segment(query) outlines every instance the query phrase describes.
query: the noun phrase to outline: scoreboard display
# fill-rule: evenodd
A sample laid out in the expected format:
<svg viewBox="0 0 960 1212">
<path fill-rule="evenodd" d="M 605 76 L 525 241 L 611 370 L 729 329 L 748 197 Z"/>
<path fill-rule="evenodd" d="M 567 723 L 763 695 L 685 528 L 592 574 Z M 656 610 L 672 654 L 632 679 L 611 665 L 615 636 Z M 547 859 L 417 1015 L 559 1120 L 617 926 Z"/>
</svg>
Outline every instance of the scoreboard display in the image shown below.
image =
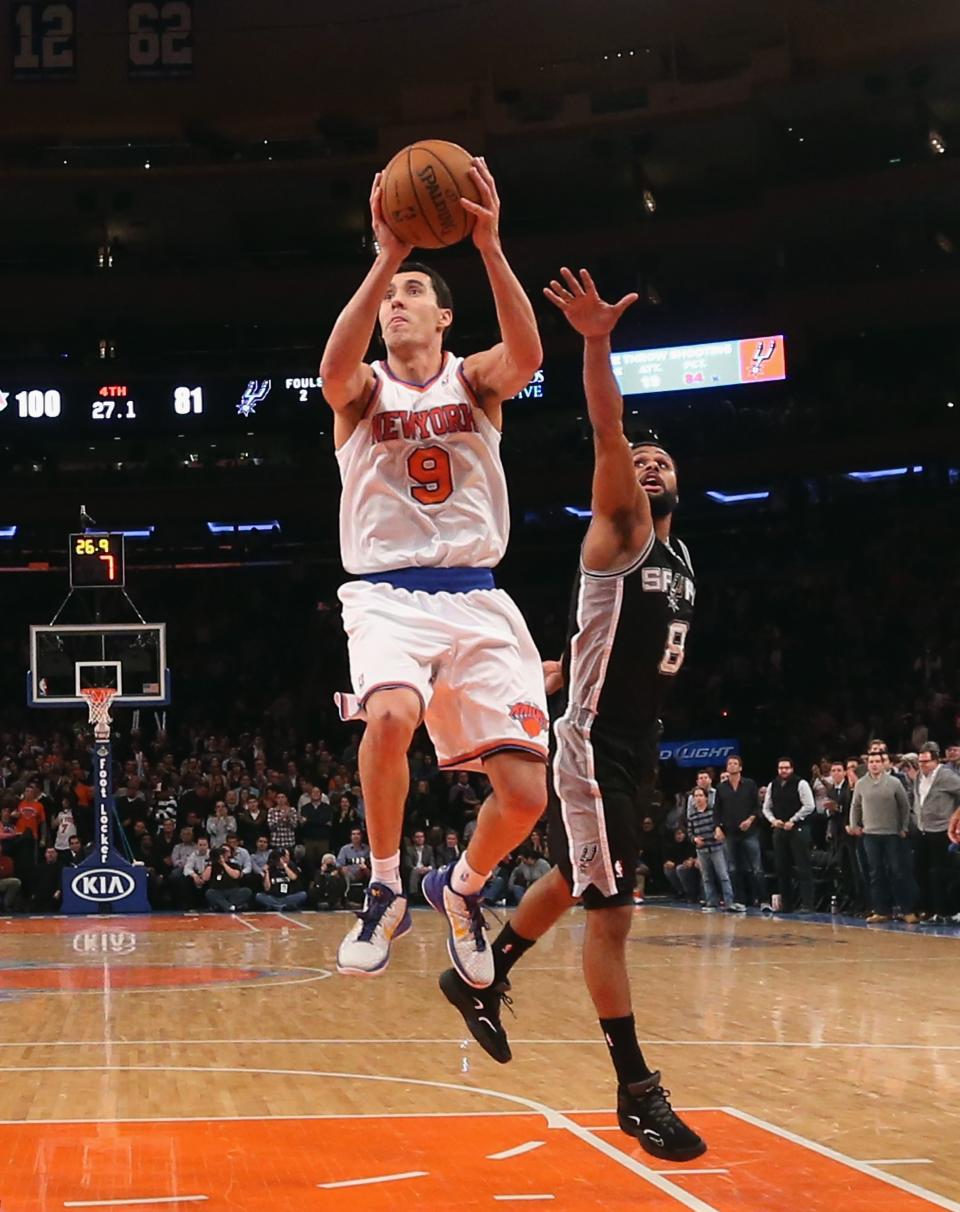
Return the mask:
<svg viewBox="0 0 960 1212">
<path fill-rule="evenodd" d="M 6 378 L 0 370 L 0 438 L 23 438 L 34 435 L 90 438 L 176 435 L 186 437 L 211 432 L 242 435 L 289 429 L 321 429 L 329 414 L 322 393 L 320 377 L 303 372 L 254 378 L 228 376 L 222 377 L 170 379 L 146 376 L 67 380 Z"/>
<path fill-rule="evenodd" d="M 124 536 L 120 533 L 77 533 L 69 536 L 70 577 L 71 588 L 122 588 L 125 583 Z"/>
<path fill-rule="evenodd" d="M 784 339 L 782 334 L 701 344 L 619 352 L 612 355 L 611 364 L 623 395 L 669 392 L 781 380 L 786 378 Z"/>
</svg>

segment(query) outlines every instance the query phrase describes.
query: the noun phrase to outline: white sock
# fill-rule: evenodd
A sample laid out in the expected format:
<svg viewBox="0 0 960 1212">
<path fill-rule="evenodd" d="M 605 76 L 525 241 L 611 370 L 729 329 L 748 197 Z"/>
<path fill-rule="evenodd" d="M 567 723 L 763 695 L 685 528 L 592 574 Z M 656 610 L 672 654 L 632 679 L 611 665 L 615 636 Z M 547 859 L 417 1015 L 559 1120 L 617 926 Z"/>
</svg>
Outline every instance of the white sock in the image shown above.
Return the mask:
<svg viewBox="0 0 960 1212">
<path fill-rule="evenodd" d="M 450 884 L 452 890 L 458 894 L 467 896 L 479 893 L 489 877 L 489 873 L 485 875 L 476 872 L 467 861 L 466 854 L 462 854 L 455 865 Z"/>
<path fill-rule="evenodd" d="M 380 883 L 385 885 L 397 894 L 402 894 L 402 885 L 400 877 L 400 855 L 398 849 L 392 856 L 386 859 L 379 859 L 371 855 L 371 883 Z"/>
</svg>

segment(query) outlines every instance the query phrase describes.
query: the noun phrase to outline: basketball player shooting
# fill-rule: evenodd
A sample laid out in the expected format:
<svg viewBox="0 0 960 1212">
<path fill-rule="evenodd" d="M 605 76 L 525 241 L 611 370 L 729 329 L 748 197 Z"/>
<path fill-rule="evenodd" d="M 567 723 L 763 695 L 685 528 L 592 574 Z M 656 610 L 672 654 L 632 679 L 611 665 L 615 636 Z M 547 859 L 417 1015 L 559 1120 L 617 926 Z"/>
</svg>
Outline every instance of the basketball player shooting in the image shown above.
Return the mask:
<svg viewBox="0 0 960 1212">
<path fill-rule="evenodd" d="M 687 548 L 669 534 L 677 498 L 676 464 L 657 439 L 630 445 L 623 430 L 623 402 L 611 365 L 610 332 L 638 295 L 629 293 L 614 305 L 601 299 L 586 269 L 577 277 L 566 267 L 544 292 L 584 340 L 584 388 L 594 439 L 592 518 L 583 543 L 575 582 L 569 635 L 561 668 L 544 663 L 550 689 L 564 687 L 567 705 L 554 727 L 553 790 L 550 807 L 550 851 L 559 865 L 529 888 L 513 916 L 493 944 L 497 982 L 487 991 L 468 990 L 452 968 L 440 976 L 441 988 L 487 1053 L 502 1063 L 512 1058 L 499 1015 L 511 968 L 572 905 L 581 900 L 587 913 L 582 955 L 583 972 L 618 1079 L 618 1124 L 656 1158 L 684 1162 L 702 1154 L 707 1146 L 672 1110 L 658 1073 L 648 1067 L 637 1040 L 626 959 L 641 824 L 656 777 L 662 693 L 682 666 L 694 599 L 694 580 Z"/>
<path fill-rule="evenodd" d="M 434 269 L 406 259 L 412 250 L 394 235 L 384 218 L 380 173 L 374 180 L 370 201 L 377 256 L 359 289 L 340 314 L 327 343 L 320 367 L 325 397 L 335 413 L 334 438 L 342 482 L 340 535 L 343 566 L 356 578 L 340 588 L 354 694 L 337 696 L 343 718 L 367 721 L 358 756 L 372 859 L 371 880 L 362 911 L 337 952 L 340 973 L 377 974 L 388 965 L 392 940 L 412 929 L 400 876 L 400 839 L 409 779 L 407 755 L 414 731 L 424 720 L 443 769 L 484 771 L 494 791 L 484 803 L 468 849 L 455 865 L 427 875 L 423 894 L 447 918 L 449 954 L 464 984 L 481 989 L 493 984 L 494 967 L 480 906 L 480 890 L 497 862 L 525 838 L 546 807 L 547 718 L 542 664 L 522 616 L 508 595 L 495 586 L 493 571 L 506 549 L 509 526 L 507 490 L 499 453 L 502 403 L 525 386 L 541 363 L 542 351 L 532 306 L 501 250 L 497 185 L 482 159 L 474 159 L 471 171 L 481 202 L 461 202 L 475 217 L 472 239 L 486 268 L 502 339 L 490 349 L 460 359 L 443 348 L 454 315 L 450 290 Z M 363 359 L 377 323 L 387 356 L 370 364 Z"/>
</svg>

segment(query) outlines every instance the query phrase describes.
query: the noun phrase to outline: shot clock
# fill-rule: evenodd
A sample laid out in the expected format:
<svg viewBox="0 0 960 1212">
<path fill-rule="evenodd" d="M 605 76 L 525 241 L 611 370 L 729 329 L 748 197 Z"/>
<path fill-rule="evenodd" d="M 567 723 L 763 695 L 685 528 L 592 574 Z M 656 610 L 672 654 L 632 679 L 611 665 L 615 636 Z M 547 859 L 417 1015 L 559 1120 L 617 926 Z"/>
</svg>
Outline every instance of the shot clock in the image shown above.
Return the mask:
<svg viewBox="0 0 960 1212">
<path fill-rule="evenodd" d="M 124 536 L 120 533 L 82 533 L 70 535 L 69 542 L 70 568 L 70 584 L 72 589 L 83 588 L 121 588 L 125 585 Z"/>
</svg>

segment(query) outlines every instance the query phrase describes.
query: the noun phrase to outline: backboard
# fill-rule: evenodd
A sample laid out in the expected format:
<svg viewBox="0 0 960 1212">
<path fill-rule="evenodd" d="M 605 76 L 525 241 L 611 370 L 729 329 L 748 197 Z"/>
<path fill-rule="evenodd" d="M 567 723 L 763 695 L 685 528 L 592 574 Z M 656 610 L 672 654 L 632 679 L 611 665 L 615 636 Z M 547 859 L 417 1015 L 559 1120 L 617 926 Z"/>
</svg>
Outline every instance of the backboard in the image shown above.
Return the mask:
<svg viewBox="0 0 960 1212">
<path fill-rule="evenodd" d="M 28 705 L 35 707 L 87 706 L 81 692 L 86 687 L 111 687 L 117 690 L 116 705 L 162 705 L 169 702 L 169 674 L 166 663 L 166 636 L 164 623 L 36 625 L 30 627 L 30 666 L 27 689 Z"/>
</svg>

